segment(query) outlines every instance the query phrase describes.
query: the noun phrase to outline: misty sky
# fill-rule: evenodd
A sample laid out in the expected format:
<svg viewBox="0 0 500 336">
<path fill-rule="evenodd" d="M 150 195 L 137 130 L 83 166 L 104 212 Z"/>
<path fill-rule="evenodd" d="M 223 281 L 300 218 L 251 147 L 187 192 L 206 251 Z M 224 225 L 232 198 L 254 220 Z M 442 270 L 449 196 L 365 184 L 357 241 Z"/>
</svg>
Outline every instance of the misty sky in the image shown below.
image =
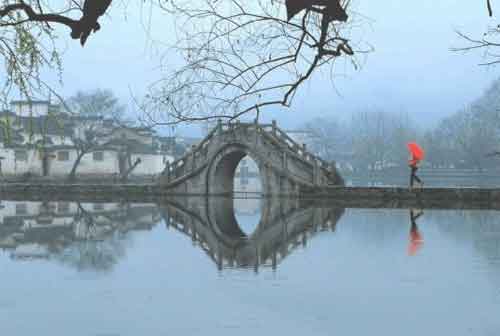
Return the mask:
<svg viewBox="0 0 500 336">
<path fill-rule="evenodd" d="M 329 77 L 321 75 L 314 78 L 302 88 L 291 109 L 276 109 L 276 113 L 269 114 L 267 118 L 274 118 L 286 128 L 298 127 L 310 118 L 332 116 L 348 118 L 351 113 L 364 109 L 383 109 L 391 111 L 406 111 L 424 125 L 428 125 L 449 114 L 475 99 L 499 73 L 500 68 L 477 66 L 482 60 L 480 53 L 464 55 L 451 52 L 449 48 L 464 45 L 453 30 L 458 29 L 479 36 L 491 22 L 487 15 L 485 5 L 480 1 L 446 0 L 423 0 L 419 1 L 383 0 L 377 1 L 357 0 L 356 11 L 366 16 L 368 24 L 362 38 L 375 48 L 364 60 L 362 68 L 356 71 L 347 65 L 339 67 L 333 86 Z M 144 7 L 141 14 L 131 4 L 127 9 L 119 3 L 111 9 L 109 17 L 102 19 L 102 30 L 91 37 L 84 48 L 67 36 L 67 30 L 61 32 L 62 38 L 67 39 L 67 49 L 64 55 L 64 80 L 63 95 L 70 95 L 78 89 L 111 88 L 122 99 L 130 101 L 131 92 L 140 97 L 147 85 L 160 77 L 157 66 L 162 53 L 155 52 L 156 46 L 150 39 L 161 41 L 167 44 L 175 41 L 175 35 L 170 15 L 153 15 L 151 24 L 147 23 L 148 7 Z M 174 68 L 179 64 L 175 56 L 170 56 L 165 63 Z"/>
</svg>

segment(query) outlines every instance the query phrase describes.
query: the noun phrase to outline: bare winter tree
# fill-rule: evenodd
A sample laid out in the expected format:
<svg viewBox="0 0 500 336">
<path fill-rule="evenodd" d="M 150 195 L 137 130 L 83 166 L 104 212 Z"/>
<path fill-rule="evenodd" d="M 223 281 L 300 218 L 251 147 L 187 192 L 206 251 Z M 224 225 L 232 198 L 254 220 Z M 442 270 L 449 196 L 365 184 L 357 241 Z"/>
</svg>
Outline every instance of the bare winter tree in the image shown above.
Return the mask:
<svg viewBox="0 0 500 336">
<path fill-rule="evenodd" d="M 500 63 L 500 53 L 498 50 L 500 46 L 500 24 L 496 24 L 496 25 L 488 27 L 481 37 L 475 37 L 471 34 L 460 31 L 456 32 L 461 39 L 465 42 L 465 45 L 450 49 L 455 52 L 463 52 L 482 51 L 484 61 L 480 65 L 492 65 Z M 486 5 L 489 17 L 493 16 L 492 0 L 486 0 Z"/>
<path fill-rule="evenodd" d="M 346 143 L 349 143 L 350 134 L 345 123 L 332 118 L 316 118 L 304 124 L 304 129 L 310 134 L 307 145 L 309 149 L 316 153 L 321 157 L 327 160 L 334 160 L 336 161 L 340 158 L 336 157 L 346 149 Z"/>
<path fill-rule="evenodd" d="M 333 66 L 333 60 L 343 56 L 352 56 L 354 51 L 348 37 L 352 25 L 346 23 L 348 16 L 346 11 L 350 0 L 261 0 L 248 2 L 240 0 L 186 0 L 164 1 L 150 1 L 157 5 L 152 10 L 164 12 L 179 20 L 180 40 L 176 42 L 177 49 L 183 53 L 186 65 L 168 76 L 155 85 L 143 105 L 147 114 L 144 119 L 151 123 L 173 123 L 203 119 L 208 116 L 233 119 L 250 111 L 257 111 L 271 105 L 289 106 L 297 90 L 317 70 L 325 65 Z M 40 76 L 40 70 L 47 68 L 61 71 L 61 62 L 56 44 L 57 39 L 53 25 L 68 26 L 72 38 L 79 39 L 83 47 L 92 32 L 97 32 L 101 27 L 97 19 L 108 11 L 112 0 L 80 0 L 60 3 L 54 0 L 0 0 L 0 53 L 4 60 L 8 74 L 5 87 L 19 87 L 26 96 L 32 96 L 36 90 L 47 89 Z M 158 117 L 157 110 L 167 111 Z"/>
<path fill-rule="evenodd" d="M 76 179 L 77 170 L 80 165 L 82 160 L 85 155 L 98 151 L 109 150 L 116 152 L 119 160 L 119 178 L 122 182 L 126 181 L 137 166 L 143 162 L 138 158 L 132 162 L 132 148 L 122 139 L 117 139 L 112 136 L 114 130 L 119 126 L 115 124 L 111 126 L 105 125 L 109 120 L 105 120 L 101 117 L 79 117 L 75 119 L 75 131 L 71 138 L 77 152 L 77 156 L 74 162 L 71 170 L 67 178 L 70 182 Z"/>
<path fill-rule="evenodd" d="M 369 109 L 353 114 L 350 122 L 338 121 L 334 119 L 314 119 L 307 123 L 305 128 L 311 133 L 310 148 L 326 159 L 338 161 L 344 160 L 356 170 L 363 172 L 384 169 L 397 166 L 406 168 L 408 156 L 407 145 L 408 141 L 416 141 L 419 137 L 419 131 L 409 116 L 404 113 L 392 113 L 385 111 Z"/>
<path fill-rule="evenodd" d="M 209 119 L 221 119 L 232 120 L 253 111 L 258 116 L 261 111 L 272 106 L 289 106 L 301 85 L 322 68 L 333 71 L 337 59 L 344 58 L 356 64 L 354 47 L 348 38 L 355 24 L 355 15 L 347 16 L 349 0 L 312 1 L 308 2 L 301 1 L 302 5 L 296 8 L 289 7 L 293 1 L 275 0 L 244 1 L 240 0 L 177 0 L 164 3 L 163 9 L 172 13 L 178 19 L 179 37 L 175 47 L 184 57 L 185 65 L 169 74 L 152 86 L 142 105 L 145 115 L 144 122 L 153 125 L 170 125 L 185 121 L 203 121 Z M 288 5 L 288 17 L 286 11 Z"/>
<path fill-rule="evenodd" d="M 75 147 L 77 153 L 77 157 L 74 162 L 71 170 L 67 178 L 70 182 L 75 180 L 77 171 L 82 159 L 85 155 L 106 147 L 109 142 L 109 136 L 112 131 L 108 128 L 103 126 L 103 117 L 88 117 L 86 118 L 80 118 L 76 119 L 76 123 L 77 123 L 75 131 L 71 137 L 71 139 Z"/>
<path fill-rule="evenodd" d="M 82 159 L 85 155 L 106 147 L 110 141 L 109 136 L 112 132 L 113 128 L 118 124 L 123 115 L 124 107 L 114 95 L 111 90 L 105 90 L 97 89 L 97 90 L 85 92 L 78 92 L 67 100 L 70 111 L 72 115 L 71 119 L 74 126 L 74 131 L 71 138 L 77 152 L 77 157 L 68 176 L 68 180 L 73 181 L 76 177 L 76 173 Z"/>
<path fill-rule="evenodd" d="M 500 53 L 499 49 L 500 45 L 500 25 L 488 28 L 487 32 L 482 36 L 478 38 L 457 30 L 457 33 L 466 44 L 463 46 L 450 48 L 453 52 L 464 52 L 481 51 L 484 61 L 479 64 L 482 65 L 494 65 L 500 63 Z"/>
<path fill-rule="evenodd" d="M 114 94 L 112 90 L 106 89 L 97 89 L 90 91 L 79 91 L 67 100 L 67 104 L 73 113 L 83 117 L 106 117 L 118 122 L 122 121 L 124 117 L 125 107 Z"/>
</svg>

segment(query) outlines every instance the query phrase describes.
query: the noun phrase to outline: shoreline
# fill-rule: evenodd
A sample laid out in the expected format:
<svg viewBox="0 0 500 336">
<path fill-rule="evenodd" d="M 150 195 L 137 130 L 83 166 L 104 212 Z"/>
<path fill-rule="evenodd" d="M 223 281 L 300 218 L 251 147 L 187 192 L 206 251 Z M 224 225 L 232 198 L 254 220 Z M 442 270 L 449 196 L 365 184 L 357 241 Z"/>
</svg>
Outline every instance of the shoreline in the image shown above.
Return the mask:
<svg viewBox="0 0 500 336">
<path fill-rule="evenodd" d="M 427 188 L 410 190 L 402 187 L 321 187 L 302 191 L 299 196 L 295 194 L 271 195 L 262 195 L 255 193 L 245 193 L 210 195 L 191 193 L 175 193 L 164 187 L 157 184 L 41 184 L 9 183 L 0 185 L 0 200 L 18 200 L 49 201 L 53 200 L 82 201 L 121 201 L 144 202 L 159 202 L 173 198 L 194 197 L 271 198 L 309 200 L 321 206 L 351 208 L 408 208 L 412 207 L 442 209 L 500 209 L 500 188 Z"/>
</svg>

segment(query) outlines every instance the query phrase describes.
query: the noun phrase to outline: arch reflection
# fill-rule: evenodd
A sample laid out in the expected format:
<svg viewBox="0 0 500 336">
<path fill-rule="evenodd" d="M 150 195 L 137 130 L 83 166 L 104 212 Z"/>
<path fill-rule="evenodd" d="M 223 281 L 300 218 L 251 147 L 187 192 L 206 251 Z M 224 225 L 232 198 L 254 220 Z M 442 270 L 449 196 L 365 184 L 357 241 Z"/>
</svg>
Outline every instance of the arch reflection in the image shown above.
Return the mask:
<svg viewBox="0 0 500 336">
<path fill-rule="evenodd" d="M 194 243 L 206 253 L 219 269 L 226 268 L 252 268 L 256 270 L 263 266 L 275 268 L 298 247 L 303 246 L 318 232 L 328 230 L 335 230 L 336 224 L 344 212 L 343 208 L 317 208 L 311 201 L 292 199 L 263 199 L 261 207 L 261 218 L 255 230 L 248 236 L 239 226 L 234 214 L 233 199 L 229 198 L 183 198 L 166 202 L 160 206 L 165 217 L 165 221 L 168 228 L 172 228 L 190 237 Z"/>
<path fill-rule="evenodd" d="M 126 236 L 135 231 L 150 230 L 164 219 L 167 228 L 172 228 L 190 237 L 197 247 L 204 251 L 220 270 L 225 267 L 257 270 L 261 267 L 276 267 L 296 249 L 304 245 L 319 232 L 334 229 L 344 210 L 339 208 L 319 208 L 310 202 L 293 199 L 273 199 L 249 200 L 249 209 L 259 209 L 256 227 L 249 231 L 242 230 L 234 212 L 234 200 L 230 198 L 175 198 L 160 204 L 146 203 L 100 203 L 53 201 L 43 202 L 21 201 L 0 201 L 0 247 L 14 260 L 47 259 L 81 271 L 109 271 L 125 256 L 130 247 Z"/>
</svg>

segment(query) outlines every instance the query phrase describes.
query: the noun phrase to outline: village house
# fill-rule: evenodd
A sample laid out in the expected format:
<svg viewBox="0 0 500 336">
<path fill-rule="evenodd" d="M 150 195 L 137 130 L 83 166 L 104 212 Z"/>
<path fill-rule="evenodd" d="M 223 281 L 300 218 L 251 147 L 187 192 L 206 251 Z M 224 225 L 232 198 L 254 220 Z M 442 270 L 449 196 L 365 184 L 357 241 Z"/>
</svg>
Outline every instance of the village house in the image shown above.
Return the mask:
<svg viewBox="0 0 500 336">
<path fill-rule="evenodd" d="M 99 178 L 110 177 L 123 179 L 134 178 L 154 178 L 162 172 L 167 161 L 173 161 L 173 150 L 162 142 L 163 138 L 157 136 L 153 130 L 143 128 L 123 126 L 101 117 L 77 116 L 68 113 L 62 108 L 47 101 L 38 101 L 32 102 L 16 101 L 11 103 L 11 110 L 0 112 L 0 176 L 5 179 L 16 178 L 41 177 L 59 179 L 70 176 L 73 172 L 75 178 Z"/>
</svg>

